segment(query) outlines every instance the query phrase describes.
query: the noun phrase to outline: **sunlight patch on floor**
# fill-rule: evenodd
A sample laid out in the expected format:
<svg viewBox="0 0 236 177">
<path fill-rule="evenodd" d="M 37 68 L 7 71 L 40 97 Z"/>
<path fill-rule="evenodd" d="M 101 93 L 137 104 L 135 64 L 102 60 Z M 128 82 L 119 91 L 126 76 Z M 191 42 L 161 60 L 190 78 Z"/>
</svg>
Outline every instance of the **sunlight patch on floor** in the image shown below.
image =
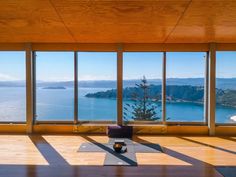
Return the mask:
<svg viewBox="0 0 236 177">
<path fill-rule="evenodd" d="M 143 142 L 160 144 L 162 146 L 189 146 L 187 147 L 192 146 L 199 146 L 194 143 L 177 138 L 179 137 L 163 136 L 134 136 L 134 141 Z"/>
<path fill-rule="evenodd" d="M 186 162 L 180 159 L 172 157 L 167 154 L 163 153 L 136 153 L 137 160 L 139 165 L 178 165 L 187 166 L 191 166 L 192 164 Z"/>
<path fill-rule="evenodd" d="M 81 153 L 77 152 L 81 144 L 87 141 L 83 136 L 60 136 L 46 135 L 42 137 L 61 155 L 62 159 L 63 158 L 71 165 L 103 165 L 103 162 L 105 158 L 105 153 L 93 153 L 95 152 L 89 153 Z M 93 140 L 100 142 L 107 142 L 108 138 L 105 136 L 87 136 Z"/>
<path fill-rule="evenodd" d="M 172 147 L 172 150 L 180 154 L 178 156 L 179 159 L 184 159 L 185 157 L 183 156 L 186 156 L 190 158 L 193 161 L 198 164 L 209 164 L 215 166 L 236 166 L 236 154 L 234 154 L 220 150 L 209 147 Z"/>
<path fill-rule="evenodd" d="M 22 135 L 0 135 L 0 154 L 1 152 L 0 160 L 0 164 L 22 165 L 49 165 L 48 163 L 41 154 L 32 142 L 28 136 Z"/>
</svg>

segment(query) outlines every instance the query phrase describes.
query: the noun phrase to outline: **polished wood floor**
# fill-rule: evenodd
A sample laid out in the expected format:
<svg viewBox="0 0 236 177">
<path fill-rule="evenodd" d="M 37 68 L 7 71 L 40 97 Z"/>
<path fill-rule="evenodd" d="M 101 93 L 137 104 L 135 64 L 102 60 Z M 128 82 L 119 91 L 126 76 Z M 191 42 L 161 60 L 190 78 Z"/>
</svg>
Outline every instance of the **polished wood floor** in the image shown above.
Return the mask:
<svg viewBox="0 0 236 177">
<path fill-rule="evenodd" d="M 116 166 L 110 167 L 104 167 L 103 162 L 105 157 L 105 153 L 78 153 L 77 151 L 81 143 L 94 141 L 97 142 L 108 142 L 107 136 L 98 136 L 58 135 L 36 135 L 32 136 L 22 135 L 0 135 L 0 177 L 76 177 L 90 177 L 115 176 L 124 177 L 128 176 L 145 177 L 159 176 L 170 177 L 223 177 L 220 173 L 215 170 L 215 167 L 236 167 L 236 137 L 185 137 L 141 136 L 134 136 L 134 142 L 145 142 L 158 143 L 163 147 L 164 153 L 136 153 L 139 166 L 135 167 L 120 167 Z"/>
</svg>

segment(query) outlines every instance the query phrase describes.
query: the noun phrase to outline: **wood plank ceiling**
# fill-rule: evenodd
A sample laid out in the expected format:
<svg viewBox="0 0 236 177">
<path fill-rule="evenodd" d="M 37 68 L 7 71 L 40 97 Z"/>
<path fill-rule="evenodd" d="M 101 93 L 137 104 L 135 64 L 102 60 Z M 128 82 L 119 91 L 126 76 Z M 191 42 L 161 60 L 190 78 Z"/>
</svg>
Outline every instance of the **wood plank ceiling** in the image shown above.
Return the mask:
<svg viewBox="0 0 236 177">
<path fill-rule="evenodd" d="M 0 1 L 0 42 L 7 42 L 11 43 L 18 42 L 41 42 L 46 43 L 53 42 L 60 43 L 64 42 L 73 43 L 77 42 L 82 43 L 205 43 L 209 42 L 232 43 L 236 43 L 236 1 L 222 0 L 140 0 L 132 0 L 126 1 L 122 0 L 8 0 L 4 1 Z"/>
</svg>

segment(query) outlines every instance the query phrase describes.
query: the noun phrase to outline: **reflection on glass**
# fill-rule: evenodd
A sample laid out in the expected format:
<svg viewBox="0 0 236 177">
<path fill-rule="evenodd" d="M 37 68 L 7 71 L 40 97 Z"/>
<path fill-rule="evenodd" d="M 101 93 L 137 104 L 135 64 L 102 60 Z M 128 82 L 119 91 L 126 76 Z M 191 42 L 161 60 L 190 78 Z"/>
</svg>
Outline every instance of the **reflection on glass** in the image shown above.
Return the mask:
<svg viewBox="0 0 236 177">
<path fill-rule="evenodd" d="M 117 79 L 117 70 L 116 72 L 117 64 L 117 54 L 114 52 L 78 52 L 78 81 L 79 79 L 78 86 L 78 117 L 79 121 L 116 121 L 117 115 L 117 99 L 116 101 L 117 93 L 116 89 L 117 85 L 116 77 Z"/>
<path fill-rule="evenodd" d="M 236 123 L 236 68 L 236 52 L 217 52 L 216 57 L 216 115 L 215 113 L 216 119 L 216 123 Z"/>
<path fill-rule="evenodd" d="M 154 52 L 125 52 L 123 56 L 123 79 L 124 77 L 123 84 L 123 116 L 124 122 L 131 121 L 161 121 L 162 116 L 161 109 L 161 99 L 162 91 L 161 93 L 162 77 L 162 53 Z"/>
<path fill-rule="evenodd" d="M 74 52 L 36 52 L 36 63 L 36 120 L 68 120 L 72 121 L 74 118 L 74 57 Z"/>
<path fill-rule="evenodd" d="M 25 70 L 25 52 L 0 52 L 0 122 L 25 122 L 26 120 L 26 91 Z"/>
<path fill-rule="evenodd" d="M 205 57 L 206 53 L 200 52 L 167 52 L 166 75 L 166 117 L 167 121 L 182 122 L 204 122 L 204 89 L 205 67 Z"/>
</svg>

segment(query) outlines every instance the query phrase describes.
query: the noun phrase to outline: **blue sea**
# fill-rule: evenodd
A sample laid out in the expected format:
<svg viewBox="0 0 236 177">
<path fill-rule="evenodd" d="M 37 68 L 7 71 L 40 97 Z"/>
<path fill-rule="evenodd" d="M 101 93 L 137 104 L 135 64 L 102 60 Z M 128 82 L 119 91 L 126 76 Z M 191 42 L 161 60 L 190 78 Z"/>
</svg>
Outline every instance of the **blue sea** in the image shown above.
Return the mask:
<svg viewBox="0 0 236 177">
<path fill-rule="evenodd" d="M 37 90 L 36 107 L 37 120 L 48 120 L 53 121 L 66 120 L 73 121 L 74 107 L 73 109 L 74 101 L 74 92 L 73 88 L 59 89 L 44 89 L 38 86 Z M 116 99 L 88 98 L 84 96 L 88 93 L 92 93 L 100 91 L 108 90 L 110 88 L 79 88 L 78 98 L 78 112 L 79 120 L 88 121 L 106 120 L 110 120 L 115 121 L 117 116 L 117 109 L 116 111 L 117 104 Z M 25 97 L 26 95 L 24 87 L 0 87 L 0 121 L 5 122 L 26 121 L 26 102 Z M 182 103 L 167 103 L 166 105 L 167 115 L 168 121 L 187 122 L 199 122 L 204 121 L 204 112 L 203 105 L 199 104 L 191 103 Z M 216 123 L 231 123 L 230 117 L 236 115 L 236 108 L 227 107 L 223 106 L 217 106 L 216 113 Z M 159 105 L 156 112 L 161 116 L 161 105 Z M 124 101 L 124 106 L 127 103 L 132 103 L 129 101 Z"/>
</svg>

